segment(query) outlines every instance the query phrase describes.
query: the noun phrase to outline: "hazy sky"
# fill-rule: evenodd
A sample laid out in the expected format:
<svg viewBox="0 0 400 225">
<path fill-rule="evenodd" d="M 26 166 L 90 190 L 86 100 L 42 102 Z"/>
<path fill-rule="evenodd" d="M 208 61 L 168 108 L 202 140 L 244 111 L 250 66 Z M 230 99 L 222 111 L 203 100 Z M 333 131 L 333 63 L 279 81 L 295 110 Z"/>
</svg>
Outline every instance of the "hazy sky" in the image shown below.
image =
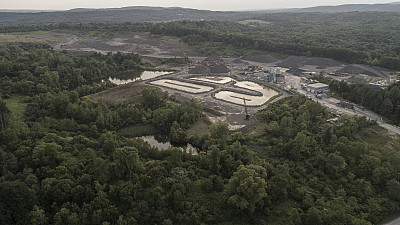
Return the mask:
<svg viewBox="0 0 400 225">
<path fill-rule="evenodd" d="M 372 3 L 386 3 L 396 1 L 396 0 L 389 1 L 387 0 L 327 0 L 325 1 L 315 0 L 239 0 L 0 0 L 0 9 L 37 9 L 50 10 L 55 9 L 62 10 L 74 8 L 115 8 L 129 6 L 173 6 L 194 8 L 199 9 L 222 10 L 238 10 L 261 9 L 290 8 L 296 8 L 323 5 L 335 5 L 344 4 L 363 3 L 367 4 Z"/>
</svg>

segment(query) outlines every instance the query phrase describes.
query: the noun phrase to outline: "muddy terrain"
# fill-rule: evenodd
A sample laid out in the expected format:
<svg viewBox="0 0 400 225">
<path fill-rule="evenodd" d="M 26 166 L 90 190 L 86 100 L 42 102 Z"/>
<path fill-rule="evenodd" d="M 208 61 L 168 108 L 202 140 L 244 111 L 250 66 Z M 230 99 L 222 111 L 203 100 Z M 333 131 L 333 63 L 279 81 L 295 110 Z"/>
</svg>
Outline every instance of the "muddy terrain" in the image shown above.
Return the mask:
<svg viewBox="0 0 400 225">
<path fill-rule="evenodd" d="M 65 50 L 68 52 L 80 54 L 87 54 L 93 52 L 99 52 L 103 54 L 110 52 L 137 53 L 143 56 L 162 58 L 176 57 L 177 56 L 193 55 L 195 51 L 192 47 L 176 38 L 167 36 L 161 37 L 153 37 L 148 33 L 134 33 L 127 35 L 120 35 L 114 38 L 110 38 L 92 37 L 91 34 L 79 35 L 61 32 L 22 32 L 18 33 L 0 34 L 0 46 L 12 42 L 45 42 L 53 46 L 54 50 Z"/>
</svg>

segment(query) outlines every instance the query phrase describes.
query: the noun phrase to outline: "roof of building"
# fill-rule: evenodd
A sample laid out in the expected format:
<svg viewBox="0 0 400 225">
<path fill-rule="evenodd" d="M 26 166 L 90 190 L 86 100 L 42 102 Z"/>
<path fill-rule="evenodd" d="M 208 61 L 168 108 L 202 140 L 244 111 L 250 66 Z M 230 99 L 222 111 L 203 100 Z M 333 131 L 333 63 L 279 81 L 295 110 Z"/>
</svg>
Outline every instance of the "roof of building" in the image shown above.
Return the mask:
<svg viewBox="0 0 400 225">
<path fill-rule="evenodd" d="M 328 87 L 330 86 L 322 83 L 316 83 L 314 84 L 309 84 L 308 87 L 317 88 L 321 88 Z"/>
</svg>

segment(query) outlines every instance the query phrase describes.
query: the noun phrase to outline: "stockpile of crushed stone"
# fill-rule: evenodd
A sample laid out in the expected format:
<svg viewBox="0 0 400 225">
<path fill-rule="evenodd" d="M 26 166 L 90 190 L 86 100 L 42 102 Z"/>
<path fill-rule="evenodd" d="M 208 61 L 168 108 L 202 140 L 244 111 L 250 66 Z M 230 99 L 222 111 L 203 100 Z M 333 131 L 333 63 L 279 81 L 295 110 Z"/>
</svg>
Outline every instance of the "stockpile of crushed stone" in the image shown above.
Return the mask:
<svg viewBox="0 0 400 225">
<path fill-rule="evenodd" d="M 339 73 L 356 74 L 365 74 L 370 76 L 379 77 L 386 77 L 387 75 L 380 71 L 372 67 L 364 65 L 352 64 L 350 65 L 348 65 L 337 71 Z"/>
<path fill-rule="evenodd" d="M 231 62 L 239 64 L 244 63 L 244 61 L 240 59 L 236 59 Z"/>
<path fill-rule="evenodd" d="M 252 56 L 248 56 L 241 58 L 244 60 L 256 62 L 263 63 L 272 63 L 277 61 L 277 59 L 276 59 L 270 55 L 268 54 L 264 55 Z"/>
<path fill-rule="evenodd" d="M 217 73 L 226 73 L 230 72 L 230 70 L 226 65 L 222 64 L 220 64 L 210 67 L 208 67 L 203 65 L 199 65 L 195 67 L 194 68 L 189 70 L 189 73 L 192 74 L 200 74 Z"/>
<path fill-rule="evenodd" d="M 227 68 L 227 66 L 223 64 L 219 64 L 219 65 L 214 66 L 210 68 L 210 72 L 213 73 L 227 73 L 231 71 L 229 70 L 231 69 Z"/>
<path fill-rule="evenodd" d="M 287 68 L 300 68 L 306 65 L 312 65 L 317 66 L 317 67 L 322 69 L 328 67 L 333 67 L 342 65 L 338 62 L 332 59 L 326 58 L 311 57 L 299 56 L 291 56 L 276 65 Z"/>
<path fill-rule="evenodd" d="M 249 63 L 244 61 L 240 59 L 236 59 L 232 61 L 232 62 L 236 64 L 240 64 L 249 65 Z"/>
<path fill-rule="evenodd" d="M 364 84 L 368 83 L 368 80 L 365 78 L 361 76 L 358 75 L 354 75 L 347 80 L 347 81 L 353 83 L 360 84 Z"/>
<path fill-rule="evenodd" d="M 218 63 L 222 62 L 222 58 L 219 56 L 210 56 L 205 59 L 203 60 L 206 61 L 213 61 Z"/>
<path fill-rule="evenodd" d="M 309 58 L 304 56 L 289 56 L 289 57 L 285 59 L 281 62 L 276 65 L 282 67 L 287 68 L 298 68 L 302 67 L 307 60 L 309 60 Z"/>
<path fill-rule="evenodd" d="M 192 74 L 205 74 L 210 73 L 210 69 L 207 67 L 203 65 L 199 65 L 189 70 L 189 73 Z"/>
<path fill-rule="evenodd" d="M 286 72 L 296 76 L 302 76 L 303 72 L 305 72 L 304 70 L 296 68 L 290 68 L 290 69 L 286 71 Z"/>
<path fill-rule="evenodd" d="M 305 62 L 305 65 L 314 65 L 320 68 L 333 67 L 340 66 L 341 64 L 335 60 L 328 58 L 318 58 L 315 57 L 311 58 Z"/>
</svg>

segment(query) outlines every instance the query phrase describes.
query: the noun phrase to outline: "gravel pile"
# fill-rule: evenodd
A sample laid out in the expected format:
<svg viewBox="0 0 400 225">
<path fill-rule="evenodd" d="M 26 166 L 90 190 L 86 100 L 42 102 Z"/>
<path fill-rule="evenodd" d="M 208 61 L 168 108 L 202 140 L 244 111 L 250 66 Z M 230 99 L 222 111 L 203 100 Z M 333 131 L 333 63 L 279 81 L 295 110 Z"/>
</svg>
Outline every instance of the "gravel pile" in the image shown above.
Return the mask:
<svg viewBox="0 0 400 225">
<path fill-rule="evenodd" d="M 333 67 L 340 66 L 341 64 L 335 60 L 328 58 L 311 58 L 305 62 L 305 65 L 315 65 L 322 69 L 328 67 Z"/>
<path fill-rule="evenodd" d="M 236 59 L 231 62 L 235 63 L 240 64 L 244 63 L 244 61 L 240 59 Z"/>
<path fill-rule="evenodd" d="M 348 81 L 352 83 L 360 84 L 364 84 L 368 83 L 368 80 L 361 76 L 354 75 L 347 80 Z"/>
<path fill-rule="evenodd" d="M 313 58 L 302 56 L 290 56 L 278 64 L 278 66 L 288 68 L 300 68 L 306 65 L 312 65 L 316 66 L 321 69 L 323 69 L 327 67 L 333 67 L 342 65 L 338 62 L 332 59 L 327 58 L 323 58 L 311 57 Z"/>
<path fill-rule="evenodd" d="M 309 60 L 309 58 L 304 56 L 290 56 L 281 62 L 276 65 L 282 67 L 287 68 L 299 68 L 305 65 L 304 63 Z"/>
<path fill-rule="evenodd" d="M 205 74 L 210 73 L 210 69 L 207 67 L 203 65 L 199 65 L 195 67 L 194 68 L 189 70 L 189 73 L 192 74 Z"/>
<path fill-rule="evenodd" d="M 276 59 L 270 55 L 268 54 L 264 55 L 252 56 L 248 56 L 241 58 L 244 60 L 256 62 L 263 63 L 272 63 L 277 61 L 277 59 Z"/>
<path fill-rule="evenodd" d="M 236 59 L 232 61 L 233 63 L 238 64 L 249 65 L 249 63 L 240 59 Z"/>
<path fill-rule="evenodd" d="M 372 67 L 364 65 L 352 64 L 350 65 L 348 65 L 337 71 L 339 73 L 356 74 L 354 75 L 360 74 L 364 74 L 375 77 L 386 77 L 387 75 L 380 71 Z"/>
<path fill-rule="evenodd" d="M 306 71 L 301 69 L 295 68 L 290 68 L 290 69 L 286 71 L 286 72 L 296 76 L 302 76 L 303 72 L 304 72 Z"/>
<path fill-rule="evenodd" d="M 210 72 L 213 73 L 227 73 L 231 71 L 229 70 L 231 69 L 227 68 L 227 66 L 223 64 L 219 64 L 219 65 L 214 66 L 210 68 Z"/>
<path fill-rule="evenodd" d="M 203 65 L 199 65 L 195 67 L 194 68 L 189 70 L 189 73 L 192 74 L 200 74 L 217 73 L 226 73 L 230 72 L 230 70 L 226 65 L 222 64 L 219 64 L 214 66 L 208 67 Z"/>
</svg>

